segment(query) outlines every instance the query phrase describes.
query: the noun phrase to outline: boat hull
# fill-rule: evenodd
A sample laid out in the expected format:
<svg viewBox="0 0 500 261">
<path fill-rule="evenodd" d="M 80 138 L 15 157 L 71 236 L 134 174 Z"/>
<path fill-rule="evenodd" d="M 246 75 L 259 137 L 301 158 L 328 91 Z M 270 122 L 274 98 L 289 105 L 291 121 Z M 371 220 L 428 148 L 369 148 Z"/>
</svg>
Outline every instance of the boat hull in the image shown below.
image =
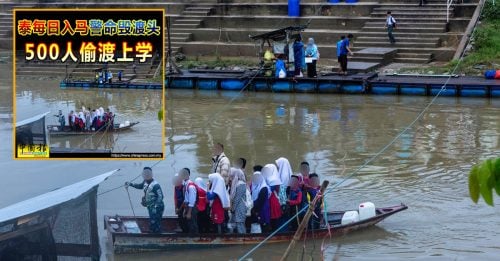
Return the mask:
<svg viewBox="0 0 500 261">
<path fill-rule="evenodd" d="M 49 125 L 47 126 L 48 134 L 51 136 L 62 136 L 83 135 L 95 135 L 96 131 L 72 131 L 69 126 L 65 126 L 64 130 L 62 131 L 58 130 L 59 125 Z M 120 124 L 114 124 L 114 128 L 105 130 L 105 129 L 98 131 L 97 132 L 101 133 L 108 132 L 114 133 L 115 132 L 120 132 L 124 131 L 131 130 L 132 127 L 140 123 L 138 122 L 133 122 L 126 126 L 120 127 L 119 128 Z"/>
<path fill-rule="evenodd" d="M 113 247 L 115 253 L 132 253 L 162 250 L 173 250 L 197 248 L 209 248 L 229 246 L 233 246 L 254 245 L 262 241 L 270 235 L 269 233 L 253 234 L 226 234 L 222 235 L 209 233 L 207 234 L 190 234 L 174 232 L 177 227 L 177 217 L 164 217 L 162 225 L 165 232 L 160 234 L 147 233 L 129 233 L 119 224 L 131 221 L 135 221 L 141 229 L 146 229 L 148 220 L 146 217 L 113 217 L 105 216 L 104 220 L 110 242 Z M 306 236 L 309 239 L 321 239 L 329 235 L 333 237 L 347 234 L 351 232 L 375 225 L 389 216 L 408 208 L 404 205 L 391 207 L 379 208 L 376 216 L 365 220 L 341 226 L 340 221 L 345 211 L 327 213 L 329 223 L 331 227 L 330 229 L 323 228 L 312 231 L 310 229 Z M 281 243 L 290 242 L 295 232 L 291 231 L 289 232 L 278 233 L 269 239 L 266 243 Z M 112 222 L 111 219 L 120 220 L 120 222 Z"/>
</svg>

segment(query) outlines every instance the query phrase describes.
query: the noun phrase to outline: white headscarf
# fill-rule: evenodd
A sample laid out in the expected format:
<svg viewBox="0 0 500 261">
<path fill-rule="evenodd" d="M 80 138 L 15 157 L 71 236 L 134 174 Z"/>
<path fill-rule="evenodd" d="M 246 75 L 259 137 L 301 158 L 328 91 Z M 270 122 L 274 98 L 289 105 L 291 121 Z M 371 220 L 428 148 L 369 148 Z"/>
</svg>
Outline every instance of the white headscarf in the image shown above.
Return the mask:
<svg viewBox="0 0 500 261">
<path fill-rule="evenodd" d="M 79 115 L 79 117 L 83 122 L 84 124 L 86 121 L 86 120 L 83 112 L 79 112 L 78 117 Z"/>
<path fill-rule="evenodd" d="M 230 201 L 228 193 L 226 189 L 225 188 L 225 182 L 222 176 L 218 173 L 213 173 L 208 176 L 211 186 L 210 192 L 212 192 L 218 195 L 218 196 L 221 201 L 223 208 L 229 208 L 230 206 Z"/>
<path fill-rule="evenodd" d="M 264 177 L 262 176 L 261 172 L 257 171 L 258 172 L 254 172 L 252 180 L 252 188 L 251 192 L 252 198 L 253 201 L 257 200 L 257 199 L 262 188 L 267 188 L 268 194 L 268 199 L 271 195 L 271 191 L 270 188 L 266 182 Z M 257 181 L 254 181 L 254 179 L 257 179 Z"/>
<path fill-rule="evenodd" d="M 103 107 L 100 107 L 99 110 L 99 116 L 104 116 L 104 111 Z"/>
<path fill-rule="evenodd" d="M 293 176 L 293 170 L 292 172 L 291 166 L 288 160 L 289 159 L 283 158 L 285 157 L 281 157 L 276 160 L 276 164 L 278 167 L 279 176 L 282 183 L 282 184 L 287 185 L 289 184 L 289 181 L 292 174 Z"/>
<path fill-rule="evenodd" d="M 207 186 L 206 184 L 201 177 L 197 177 L 194 182 L 197 186 L 206 191 L 207 191 Z"/>
<path fill-rule="evenodd" d="M 277 167 L 273 164 L 267 164 L 262 168 L 261 173 L 263 177 L 264 177 L 266 182 L 269 186 L 273 186 L 280 185 L 284 184 L 281 180 L 279 175 Z"/>
<path fill-rule="evenodd" d="M 242 170 L 237 168 L 231 168 L 230 171 L 229 176 L 232 180 L 230 192 L 230 199 L 233 201 L 236 193 L 236 188 L 241 184 L 246 184 L 246 181 L 245 176 Z"/>
</svg>

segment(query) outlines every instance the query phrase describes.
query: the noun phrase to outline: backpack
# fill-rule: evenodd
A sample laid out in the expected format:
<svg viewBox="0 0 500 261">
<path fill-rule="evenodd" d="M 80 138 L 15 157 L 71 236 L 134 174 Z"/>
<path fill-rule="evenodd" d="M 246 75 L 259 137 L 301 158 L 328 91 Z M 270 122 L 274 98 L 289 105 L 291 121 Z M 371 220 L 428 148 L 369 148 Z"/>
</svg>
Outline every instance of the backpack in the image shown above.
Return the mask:
<svg viewBox="0 0 500 261">
<path fill-rule="evenodd" d="M 207 207 L 208 202 L 206 194 L 206 191 L 201 188 L 194 183 L 195 182 L 190 182 L 188 185 L 188 186 L 193 185 L 196 189 L 197 192 L 196 203 L 195 202 L 198 211 L 202 212 L 206 210 L 206 205 Z"/>
<path fill-rule="evenodd" d="M 253 207 L 253 202 L 251 194 L 249 189 L 246 186 L 246 196 L 245 205 L 247 209 L 246 217 L 251 215 L 251 210 Z"/>
</svg>

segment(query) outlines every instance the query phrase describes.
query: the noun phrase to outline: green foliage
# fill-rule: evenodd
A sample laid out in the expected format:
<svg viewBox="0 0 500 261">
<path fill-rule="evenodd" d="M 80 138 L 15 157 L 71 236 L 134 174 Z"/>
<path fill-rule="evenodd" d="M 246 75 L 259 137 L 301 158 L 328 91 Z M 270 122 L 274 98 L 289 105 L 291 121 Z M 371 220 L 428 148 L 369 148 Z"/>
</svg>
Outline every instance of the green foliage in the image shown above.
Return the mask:
<svg viewBox="0 0 500 261">
<path fill-rule="evenodd" d="M 163 119 L 163 109 L 161 110 L 159 110 L 157 116 L 159 121 L 162 121 Z"/>
<path fill-rule="evenodd" d="M 495 190 L 496 194 L 500 196 L 500 157 L 495 159 L 489 159 L 485 161 L 474 166 L 471 170 L 469 176 L 469 192 L 471 198 L 476 204 L 481 196 L 488 205 L 493 206 L 493 190 Z"/>
<path fill-rule="evenodd" d="M 500 19 L 500 4 L 497 0 L 494 5 L 493 2 L 493 0 L 487 0 L 483 9 L 481 17 L 482 20 L 496 20 Z"/>
</svg>

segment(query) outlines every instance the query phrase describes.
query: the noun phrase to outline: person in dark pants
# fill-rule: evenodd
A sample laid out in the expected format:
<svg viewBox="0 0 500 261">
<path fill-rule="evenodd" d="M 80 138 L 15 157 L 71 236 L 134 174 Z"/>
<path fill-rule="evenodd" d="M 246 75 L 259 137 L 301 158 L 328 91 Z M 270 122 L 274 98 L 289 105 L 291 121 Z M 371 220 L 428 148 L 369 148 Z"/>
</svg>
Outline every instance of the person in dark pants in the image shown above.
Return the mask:
<svg viewBox="0 0 500 261">
<path fill-rule="evenodd" d="M 317 77 L 316 64 L 319 57 L 319 54 L 317 46 L 315 43 L 313 38 L 309 38 L 308 41 L 305 52 L 306 57 L 307 57 L 312 60 L 307 62 L 307 73 L 308 77 L 313 78 Z"/>
<path fill-rule="evenodd" d="M 396 27 L 396 21 L 393 16 L 392 16 L 390 11 L 388 11 L 387 14 L 386 22 L 385 26 L 387 29 L 389 39 L 391 44 L 395 44 L 396 42 L 396 41 L 393 35 L 393 31 Z"/>
<path fill-rule="evenodd" d="M 345 39 L 344 40 L 343 48 L 345 48 L 346 57 L 345 60 L 345 65 L 346 71 L 345 69 L 345 74 L 347 74 L 348 59 L 347 54 L 351 55 L 352 57 L 353 53 L 351 50 L 351 47 L 353 39 L 354 36 L 352 34 L 348 34 L 347 38 Z"/>
<path fill-rule="evenodd" d="M 179 227 L 180 227 L 183 233 L 187 233 L 189 230 L 187 222 L 183 215 L 184 193 L 183 189 L 182 180 L 178 174 L 175 174 L 174 178 L 173 179 L 174 190 L 175 208 L 175 213 L 177 214 Z"/>
<path fill-rule="evenodd" d="M 125 183 L 126 189 L 130 186 L 139 189 L 143 189 L 144 195 L 142 199 L 141 204 L 148 209 L 148 212 L 150 220 L 149 228 L 151 233 L 161 233 L 161 222 L 164 209 L 163 197 L 163 193 L 159 183 L 154 180 L 152 170 L 150 167 L 145 167 L 142 172 L 143 182 L 136 184 L 128 182 Z"/>
<path fill-rule="evenodd" d="M 337 42 L 337 54 L 339 65 L 339 73 L 342 74 L 347 75 L 347 56 L 348 52 L 351 56 L 352 54 L 349 47 L 345 45 L 350 43 L 349 42 L 348 40 L 347 42 L 345 36 L 341 36 L 340 41 Z"/>
<path fill-rule="evenodd" d="M 196 206 L 197 198 L 197 190 L 194 182 L 190 180 L 190 170 L 187 168 L 183 168 L 179 174 L 183 181 L 184 199 L 183 213 L 183 217 L 187 220 L 189 233 L 199 233 L 198 222 L 198 211 Z"/>
<path fill-rule="evenodd" d="M 120 81 L 121 83 L 122 79 L 122 75 L 123 71 L 121 69 L 118 73 L 118 81 Z"/>
<path fill-rule="evenodd" d="M 295 40 L 294 45 L 293 43 L 294 59 L 294 78 L 298 77 L 302 77 L 302 66 L 304 58 L 304 44 L 303 44 L 301 36 L 299 35 Z"/>
</svg>

